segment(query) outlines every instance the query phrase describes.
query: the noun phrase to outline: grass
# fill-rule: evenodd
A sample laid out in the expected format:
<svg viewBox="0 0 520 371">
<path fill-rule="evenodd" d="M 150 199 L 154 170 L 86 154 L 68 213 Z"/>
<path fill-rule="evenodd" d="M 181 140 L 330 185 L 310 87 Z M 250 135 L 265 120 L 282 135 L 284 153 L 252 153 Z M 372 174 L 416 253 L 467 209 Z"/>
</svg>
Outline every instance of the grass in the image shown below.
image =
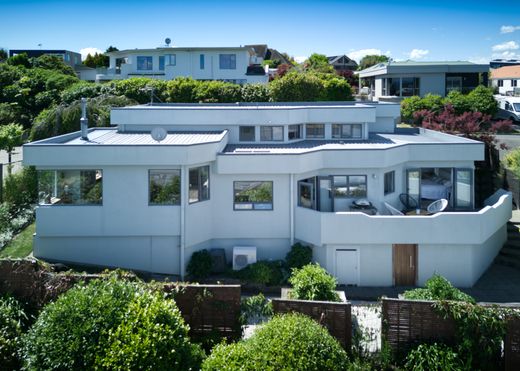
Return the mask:
<svg viewBox="0 0 520 371">
<path fill-rule="evenodd" d="M 0 251 L 0 258 L 10 257 L 13 258 L 23 258 L 27 256 L 32 252 L 33 244 L 33 235 L 35 232 L 35 223 L 32 223 L 22 231 L 7 245 Z"/>
</svg>

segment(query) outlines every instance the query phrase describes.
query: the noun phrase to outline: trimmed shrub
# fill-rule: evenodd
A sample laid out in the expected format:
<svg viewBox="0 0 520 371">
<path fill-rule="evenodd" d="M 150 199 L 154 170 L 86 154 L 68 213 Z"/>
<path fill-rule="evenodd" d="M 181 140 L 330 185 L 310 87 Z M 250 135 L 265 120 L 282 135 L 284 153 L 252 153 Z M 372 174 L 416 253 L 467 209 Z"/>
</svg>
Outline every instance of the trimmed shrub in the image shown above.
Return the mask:
<svg viewBox="0 0 520 371">
<path fill-rule="evenodd" d="M 196 88 L 201 82 L 188 77 L 179 77 L 174 79 L 167 82 L 166 89 L 166 101 L 174 103 L 191 103 L 196 102 Z"/>
<path fill-rule="evenodd" d="M 103 369 L 118 370 L 184 370 L 199 369 L 204 353 L 199 346 L 190 343 L 188 335 L 189 327 L 185 324 L 180 312 L 173 300 L 165 299 L 161 293 L 145 292 L 129 304 L 122 321 L 117 328 L 109 333 L 104 357 L 96 359 L 97 366 Z"/>
<path fill-rule="evenodd" d="M 304 245 L 298 242 L 291 246 L 291 250 L 287 254 L 285 258 L 287 267 L 290 269 L 297 268 L 297 269 L 301 268 L 306 265 L 311 263 L 312 259 L 312 247 Z"/>
<path fill-rule="evenodd" d="M 476 111 L 493 116 L 497 112 L 498 108 L 498 104 L 493 95 L 493 89 L 485 87 L 481 85 L 471 91 L 467 96 L 467 98 L 471 107 L 471 110 Z"/>
<path fill-rule="evenodd" d="M 330 79 L 327 79 L 323 81 L 324 90 L 322 100 L 327 101 L 348 101 L 353 100 L 352 91 L 350 84 L 344 79 L 340 78 L 334 78 Z"/>
<path fill-rule="evenodd" d="M 311 73 L 303 73 L 291 72 L 282 77 L 274 80 L 270 83 L 271 96 L 273 101 L 278 102 L 290 102 L 311 101 L 315 101 L 319 100 L 323 93 L 323 82 L 318 77 Z"/>
<path fill-rule="evenodd" d="M 456 288 L 445 278 L 437 274 L 435 274 L 425 282 L 425 288 L 420 288 L 407 291 L 403 293 L 405 299 L 416 300 L 442 300 L 461 301 L 475 304 L 475 299 Z"/>
<path fill-rule="evenodd" d="M 236 84 L 219 81 L 208 81 L 200 83 L 196 86 L 195 91 L 195 97 L 196 101 L 200 102 L 209 103 L 232 103 L 237 102 L 241 100 L 241 89 L 240 85 Z"/>
<path fill-rule="evenodd" d="M 504 157 L 503 162 L 506 168 L 513 172 L 516 176 L 520 178 L 520 149 L 514 149 L 508 153 Z"/>
<path fill-rule="evenodd" d="M 212 259 L 211 255 L 208 250 L 204 249 L 192 254 L 190 261 L 187 266 L 187 272 L 189 276 L 195 279 L 203 279 L 207 277 L 211 274 L 212 264 Z"/>
<path fill-rule="evenodd" d="M 265 320 L 270 319 L 273 315 L 273 309 L 272 304 L 261 292 L 260 294 L 246 298 L 241 300 L 241 314 L 240 319 L 243 324 L 264 322 Z"/>
<path fill-rule="evenodd" d="M 241 87 L 241 101 L 246 102 L 268 102 L 270 99 L 270 93 L 268 85 L 264 84 L 246 84 Z"/>
<path fill-rule="evenodd" d="M 271 280 L 271 269 L 266 261 L 259 261 L 249 265 L 243 269 L 237 272 L 240 279 L 245 281 L 249 283 L 267 285 Z"/>
<path fill-rule="evenodd" d="M 456 352 L 452 349 L 446 346 L 446 345 L 434 343 L 435 344 L 421 344 L 415 349 L 409 352 L 406 358 L 405 368 L 409 370 L 420 371 L 457 371 L 465 368 L 463 363 Z"/>
<path fill-rule="evenodd" d="M 327 330 L 311 319 L 301 314 L 286 314 L 284 315 L 276 316 L 256 331 L 250 339 L 229 345 L 222 344 L 215 347 L 212 353 L 203 363 L 202 370 L 333 370 L 348 370 L 349 363 L 348 356 L 337 341 L 329 334 Z"/>
<path fill-rule="evenodd" d="M 2 369 L 10 370 L 19 369 L 21 365 L 18 353 L 21 343 L 21 337 L 24 330 L 25 324 L 27 317 L 20 303 L 13 298 L 8 296 L 0 298 L 0 364 Z"/>
<path fill-rule="evenodd" d="M 454 109 L 456 114 L 461 114 L 465 112 L 468 112 L 472 110 L 471 104 L 467 96 L 456 90 L 453 90 L 448 94 L 444 100 L 444 104 L 450 104 Z"/>
<path fill-rule="evenodd" d="M 316 263 L 317 264 L 309 264 L 299 269 L 293 269 L 292 274 L 289 280 L 293 287 L 291 293 L 291 297 L 295 299 L 306 300 L 329 301 L 339 302 L 341 300 L 335 290 L 337 283 L 336 279 L 327 272 L 326 270 Z"/>
<path fill-rule="evenodd" d="M 120 96 L 124 96 L 141 104 L 150 103 L 151 99 L 151 93 L 149 89 L 152 88 L 154 95 L 162 101 L 166 101 L 166 93 L 167 85 L 166 81 L 141 77 L 137 77 L 133 78 L 111 82 L 116 95 Z"/>
</svg>

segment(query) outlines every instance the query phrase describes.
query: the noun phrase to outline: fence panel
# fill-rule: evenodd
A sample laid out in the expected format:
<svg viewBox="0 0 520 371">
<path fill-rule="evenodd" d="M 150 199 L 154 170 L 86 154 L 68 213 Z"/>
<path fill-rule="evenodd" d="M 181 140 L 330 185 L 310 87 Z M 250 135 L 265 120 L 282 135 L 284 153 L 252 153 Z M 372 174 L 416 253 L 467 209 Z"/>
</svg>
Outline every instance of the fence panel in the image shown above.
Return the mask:
<svg viewBox="0 0 520 371">
<path fill-rule="evenodd" d="M 346 350 L 350 351 L 352 339 L 352 330 L 351 307 L 351 303 L 340 303 L 321 301 L 289 300 L 283 299 L 272 299 L 274 313 L 284 313 L 295 312 L 304 314 L 312 318 L 322 325 L 327 328 L 330 334 L 335 337 Z"/>
<path fill-rule="evenodd" d="M 506 335 L 504 342 L 504 351 L 505 369 L 513 371 L 514 370 L 520 370 L 520 319 L 516 317 L 508 318 L 507 324 L 507 328 Z"/>
</svg>

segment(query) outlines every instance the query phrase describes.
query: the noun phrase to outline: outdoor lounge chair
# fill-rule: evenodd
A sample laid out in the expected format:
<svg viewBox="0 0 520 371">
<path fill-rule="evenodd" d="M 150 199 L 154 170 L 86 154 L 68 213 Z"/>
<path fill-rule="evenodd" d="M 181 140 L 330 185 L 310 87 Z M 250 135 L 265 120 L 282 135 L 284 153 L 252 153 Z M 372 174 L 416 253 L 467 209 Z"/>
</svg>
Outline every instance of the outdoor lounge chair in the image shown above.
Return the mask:
<svg viewBox="0 0 520 371">
<path fill-rule="evenodd" d="M 427 210 L 429 214 L 432 214 L 444 211 L 447 208 L 448 204 L 448 200 L 444 199 L 440 199 L 433 202 L 428 205 Z"/>
<path fill-rule="evenodd" d="M 419 204 L 417 200 L 413 197 L 406 193 L 399 194 L 399 198 L 404 207 L 403 212 L 404 213 L 409 212 L 407 211 L 415 210 L 419 208 Z"/>
<path fill-rule="evenodd" d="M 391 205 L 385 202 L 384 203 L 384 204 L 387 209 L 390 213 L 392 215 L 404 215 L 401 211 L 395 208 Z"/>
</svg>

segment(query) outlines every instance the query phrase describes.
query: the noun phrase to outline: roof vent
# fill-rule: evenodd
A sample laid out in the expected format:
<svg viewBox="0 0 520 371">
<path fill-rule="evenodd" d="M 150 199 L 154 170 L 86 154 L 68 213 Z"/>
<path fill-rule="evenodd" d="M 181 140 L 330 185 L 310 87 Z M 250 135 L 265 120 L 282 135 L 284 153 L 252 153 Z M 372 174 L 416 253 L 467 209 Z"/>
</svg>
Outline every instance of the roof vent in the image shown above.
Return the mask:
<svg viewBox="0 0 520 371">
<path fill-rule="evenodd" d="M 86 98 L 81 98 L 81 105 L 82 115 L 80 120 L 81 134 L 81 139 L 86 141 L 90 140 L 88 138 L 88 121 L 86 112 L 87 100 Z"/>
</svg>

